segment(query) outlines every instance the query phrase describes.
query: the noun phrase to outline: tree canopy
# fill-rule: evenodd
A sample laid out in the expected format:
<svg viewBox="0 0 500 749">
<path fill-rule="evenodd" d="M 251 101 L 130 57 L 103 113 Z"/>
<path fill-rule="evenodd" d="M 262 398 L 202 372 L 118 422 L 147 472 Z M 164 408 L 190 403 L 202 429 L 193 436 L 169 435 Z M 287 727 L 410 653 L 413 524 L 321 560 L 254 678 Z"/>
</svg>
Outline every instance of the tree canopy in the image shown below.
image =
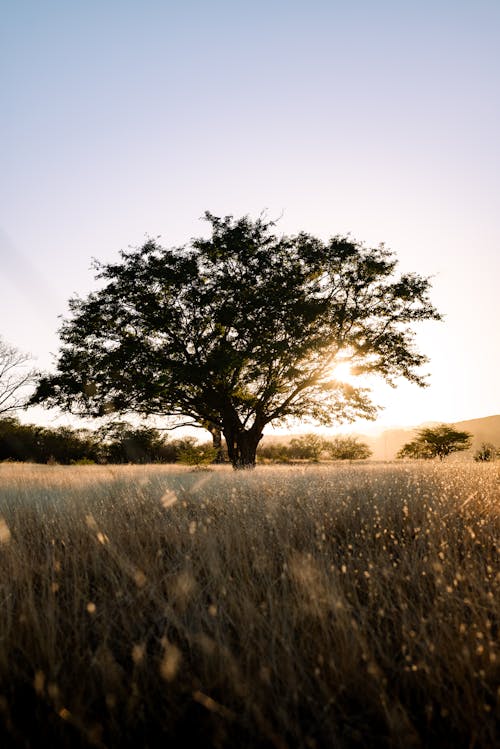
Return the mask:
<svg viewBox="0 0 500 749">
<path fill-rule="evenodd" d="M 423 386 L 425 379 L 418 369 L 428 360 L 415 349 L 413 322 L 441 318 L 429 299 L 430 280 L 413 273 L 396 274 L 397 260 L 383 245 L 372 249 L 347 237 L 335 236 L 326 242 L 304 232 L 293 236 L 277 236 L 274 222 L 263 219 L 217 217 L 207 212 L 205 216 L 212 230 L 210 238 L 198 238 L 181 247 L 165 248 L 151 238 L 140 248 L 122 251 L 118 263 L 95 263 L 100 287 L 85 298 L 70 299 L 70 316 L 63 323 L 60 333 L 62 341 L 55 374 L 43 376 L 32 401 L 87 416 L 134 412 L 144 415 L 164 415 L 224 433 L 230 459 L 235 467 L 254 465 L 256 448 L 267 423 L 291 419 L 308 419 L 327 425 L 361 416 L 373 419 L 376 411 L 367 390 L 337 380 L 332 372 L 337 360 L 348 357 L 356 374 L 377 373 L 392 385 L 399 376 Z"/>
<path fill-rule="evenodd" d="M 397 458 L 433 458 L 437 457 L 441 460 L 453 452 L 462 451 L 468 449 L 471 444 L 471 434 L 467 432 L 456 430 L 453 425 L 443 424 L 437 426 L 423 428 L 418 431 L 416 439 L 404 445 L 398 453 Z"/>
</svg>

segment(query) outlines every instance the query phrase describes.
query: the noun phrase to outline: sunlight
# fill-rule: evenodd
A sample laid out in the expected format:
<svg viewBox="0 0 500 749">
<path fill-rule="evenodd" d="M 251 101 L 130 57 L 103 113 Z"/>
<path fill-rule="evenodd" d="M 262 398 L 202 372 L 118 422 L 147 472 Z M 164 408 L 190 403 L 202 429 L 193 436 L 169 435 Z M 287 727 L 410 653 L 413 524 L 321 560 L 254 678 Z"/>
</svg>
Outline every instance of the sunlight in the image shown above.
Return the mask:
<svg viewBox="0 0 500 749">
<path fill-rule="evenodd" d="M 353 374 L 351 369 L 352 365 L 350 360 L 341 360 L 333 365 L 329 372 L 329 376 L 336 380 L 347 383 L 351 385 L 357 385 L 360 379 L 354 374 Z"/>
<path fill-rule="evenodd" d="M 382 428 L 380 423 L 398 423 L 398 414 L 386 413 L 387 406 L 394 402 L 396 409 L 400 409 L 402 400 L 401 395 L 395 396 L 394 389 L 385 382 L 382 377 L 378 377 L 374 374 L 358 373 L 355 360 L 350 351 L 343 351 L 337 360 L 328 370 L 327 377 L 356 388 L 361 388 L 368 391 L 370 399 L 380 410 L 376 420 L 378 429 Z M 372 421 L 364 419 L 359 419 L 352 423 L 342 424 L 335 427 L 337 432 L 352 430 L 354 426 L 365 431 L 373 429 Z"/>
</svg>

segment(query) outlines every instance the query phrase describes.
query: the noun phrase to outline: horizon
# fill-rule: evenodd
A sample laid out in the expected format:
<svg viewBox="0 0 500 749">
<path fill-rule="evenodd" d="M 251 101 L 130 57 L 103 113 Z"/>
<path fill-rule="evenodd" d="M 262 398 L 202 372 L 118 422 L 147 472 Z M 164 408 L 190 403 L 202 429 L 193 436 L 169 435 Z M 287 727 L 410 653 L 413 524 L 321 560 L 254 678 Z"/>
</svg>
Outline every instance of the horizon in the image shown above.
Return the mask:
<svg viewBox="0 0 500 749">
<path fill-rule="evenodd" d="M 500 413 L 464 419 L 457 419 L 452 422 L 445 422 L 438 420 L 427 420 L 412 424 L 406 423 L 382 424 L 378 422 L 359 419 L 352 423 L 343 423 L 330 427 L 320 426 L 299 421 L 288 426 L 275 426 L 270 422 L 264 429 L 263 440 L 267 437 L 293 437 L 314 433 L 327 438 L 339 435 L 343 437 L 347 435 L 377 439 L 387 432 L 396 431 L 414 431 L 427 426 L 433 426 L 444 423 L 450 425 L 462 425 L 467 422 L 484 421 L 491 419 L 500 418 Z M 68 426 L 75 429 L 83 428 L 93 430 L 103 426 L 105 422 L 98 419 L 78 419 L 65 414 L 58 414 L 53 410 L 42 411 L 47 419 L 35 420 L 29 418 L 29 413 L 21 409 L 20 413 L 16 412 L 10 415 L 18 418 L 21 423 L 38 425 L 48 428 L 56 428 L 60 426 Z M 163 432 L 168 440 L 189 436 L 195 436 L 201 443 L 210 439 L 203 433 L 208 431 L 202 427 L 162 427 L 160 418 L 154 420 L 141 419 L 134 415 L 125 414 L 109 421 L 126 422 L 139 426 L 146 424 L 153 426 Z"/>
</svg>

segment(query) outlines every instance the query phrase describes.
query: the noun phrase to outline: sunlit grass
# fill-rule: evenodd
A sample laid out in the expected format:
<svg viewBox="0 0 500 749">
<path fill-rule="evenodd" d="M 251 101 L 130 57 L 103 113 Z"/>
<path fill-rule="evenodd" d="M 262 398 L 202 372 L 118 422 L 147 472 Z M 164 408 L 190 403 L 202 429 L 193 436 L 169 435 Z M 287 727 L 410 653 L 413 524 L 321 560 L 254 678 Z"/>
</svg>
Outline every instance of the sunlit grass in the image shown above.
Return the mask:
<svg viewBox="0 0 500 749">
<path fill-rule="evenodd" d="M 50 467 L 0 464 L 0 717 L 6 746 L 174 746 L 267 747 L 381 746 L 494 747 L 498 739 L 500 656 L 498 641 L 500 572 L 497 543 L 500 536 L 500 482 L 496 465 L 431 465 L 263 467 L 252 472 L 200 471 L 171 467 Z"/>
</svg>

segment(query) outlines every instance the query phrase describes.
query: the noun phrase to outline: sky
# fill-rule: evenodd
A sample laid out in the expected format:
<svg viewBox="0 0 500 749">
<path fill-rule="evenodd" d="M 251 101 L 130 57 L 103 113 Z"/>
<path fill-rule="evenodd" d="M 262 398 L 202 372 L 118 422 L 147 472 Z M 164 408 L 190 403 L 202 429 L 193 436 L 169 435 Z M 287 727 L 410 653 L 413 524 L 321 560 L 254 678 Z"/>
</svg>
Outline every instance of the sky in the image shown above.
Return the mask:
<svg viewBox="0 0 500 749">
<path fill-rule="evenodd" d="M 75 2 L 48 0 L 2 0 L 0 30 L 0 337 L 32 355 L 38 368 L 51 371 L 59 344 L 57 331 L 71 295 L 86 295 L 95 285 L 90 259 L 115 260 L 121 249 L 142 244 L 146 236 L 159 236 L 165 246 L 179 245 L 207 231 L 200 218 L 206 209 L 218 215 L 279 217 L 279 231 L 292 234 L 302 230 L 323 238 L 346 233 L 370 246 L 383 243 L 397 255 L 401 270 L 434 277 L 431 298 L 445 319 L 416 326 L 418 347 L 430 357 L 428 389 L 402 382 L 396 389 L 374 385 L 374 399 L 384 408 L 374 426 L 415 425 L 428 421 L 461 421 L 500 413 L 499 371 L 500 273 L 500 55 L 500 3 L 496 0 L 388 0 L 230 1 L 90 0 Z M 56 417 L 37 409 L 22 418 L 42 422 Z"/>
</svg>

